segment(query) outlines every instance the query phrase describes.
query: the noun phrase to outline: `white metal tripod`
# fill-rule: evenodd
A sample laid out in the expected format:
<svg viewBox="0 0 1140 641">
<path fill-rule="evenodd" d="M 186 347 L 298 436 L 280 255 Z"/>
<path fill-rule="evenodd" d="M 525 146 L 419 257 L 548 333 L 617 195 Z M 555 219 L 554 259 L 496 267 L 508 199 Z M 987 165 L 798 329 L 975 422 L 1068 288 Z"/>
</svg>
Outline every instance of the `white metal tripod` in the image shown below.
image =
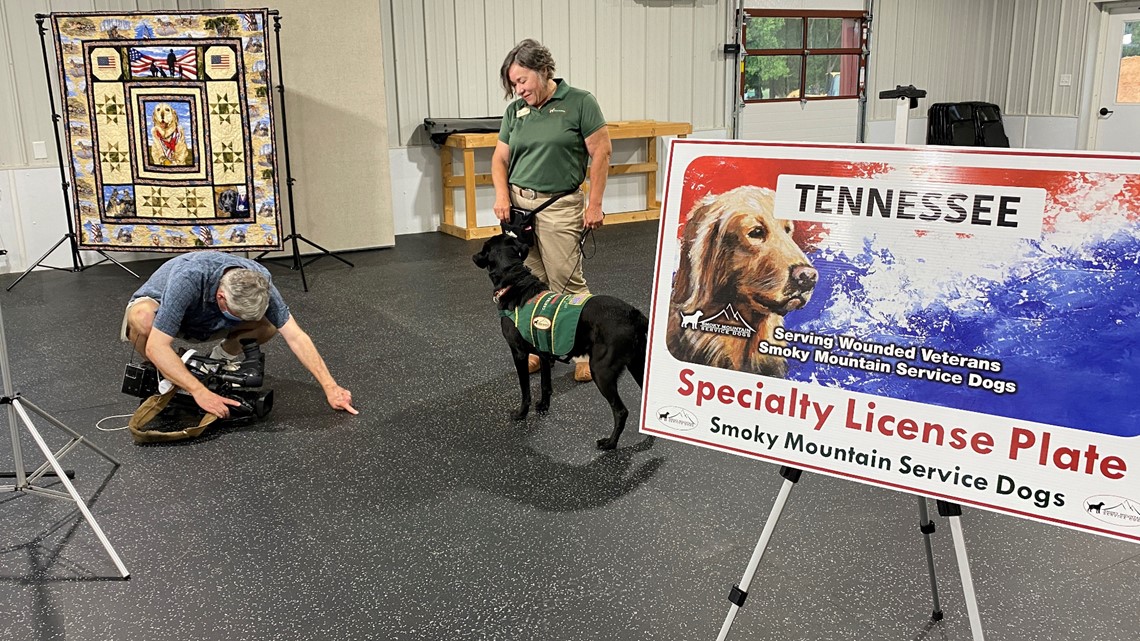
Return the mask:
<svg viewBox="0 0 1140 641">
<path fill-rule="evenodd" d="M 779 470 L 784 481 L 747 566 L 741 582 L 733 587 L 729 594 L 730 608 L 717 639 L 723 641 L 727 639 L 737 613 L 746 600 L 751 582 L 766 550 L 793 487 L 799 481 L 801 470 L 785 466 Z M 939 515 L 949 518 L 972 634 L 974 641 L 985 641 L 974 589 L 960 520 L 961 510 L 959 505 L 940 500 L 936 502 Z M 881 92 L 879 98 L 897 100 L 894 140 L 895 144 L 906 144 L 909 110 L 916 108 L 919 98 L 925 97 L 926 91 L 910 86 L 898 86 L 893 90 Z M 939 600 L 930 536 L 934 531 L 934 523 L 929 519 L 926 498 L 919 496 L 920 530 L 923 535 L 934 607 L 931 620 L 938 621 L 944 617 Z"/>
<path fill-rule="evenodd" d="M 0 492 L 21 492 L 40 495 L 74 502 L 100 541 L 122 577 L 129 578 L 128 571 L 59 463 L 59 459 L 80 444 L 89 448 L 117 467 L 120 463 L 106 452 L 26 399 L 13 391 L 4 332 L 2 314 L 0 314 L 0 374 L 3 380 L 3 395 L 0 399 L 0 403 L 7 404 L 13 454 L 15 485 L 0 485 Z M 71 440 L 55 453 L 50 449 L 31 420 L 28 409 L 48 422 L 71 436 Z M 29 475 L 25 470 L 20 442 L 18 425 L 22 425 L 33 439 L 45 458 L 45 462 Z M 34 485 L 35 481 L 48 474 L 50 469 L 66 488 L 67 493 Z"/>
</svg>

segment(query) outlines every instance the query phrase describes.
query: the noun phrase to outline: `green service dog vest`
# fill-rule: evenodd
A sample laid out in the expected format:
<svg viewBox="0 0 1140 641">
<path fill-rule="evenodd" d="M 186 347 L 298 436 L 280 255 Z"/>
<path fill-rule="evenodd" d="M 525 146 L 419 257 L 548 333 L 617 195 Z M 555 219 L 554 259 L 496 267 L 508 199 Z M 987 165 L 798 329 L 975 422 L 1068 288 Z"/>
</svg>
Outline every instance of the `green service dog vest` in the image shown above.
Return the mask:
<svg viewBox="0 0 1140 641">
<path fill-rule="evenodd" d="M 540 351 L 560 356 L 566 356 L 573 347 L 577 328 L 583 307 L 592 294 L 556 294 L 552 292 L 545 292 L 534 297 L 521 306 L 512 310 L 501 310 L 499 315 L 512 319 L 524 339 Z"/>
</svg>

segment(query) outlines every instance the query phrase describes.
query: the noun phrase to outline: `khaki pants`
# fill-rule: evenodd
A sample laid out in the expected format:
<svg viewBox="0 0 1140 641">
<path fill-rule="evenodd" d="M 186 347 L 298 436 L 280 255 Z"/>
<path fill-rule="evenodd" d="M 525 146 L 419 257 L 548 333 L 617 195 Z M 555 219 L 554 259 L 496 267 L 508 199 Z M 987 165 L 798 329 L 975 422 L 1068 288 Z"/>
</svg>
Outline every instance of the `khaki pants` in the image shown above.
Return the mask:
<svg viewBox="0 0 1140 641">
<path fill-rule="evenodd" d="M 584 226 L 585 201 L 582 191 L 578 191 L 561 198 L 537 214 L 535 221 L 536 243 L 531 249 L 525 263 L 538 278 L 548 284 L 553 292 L 559 293 L 580 294 L 589 293 L 583 273 L 579 242 Z M 516 206 L 533 210 L 548 200 L 552 196 L 521 189 L 511 185 L 511 202 Z"/>
</svg>

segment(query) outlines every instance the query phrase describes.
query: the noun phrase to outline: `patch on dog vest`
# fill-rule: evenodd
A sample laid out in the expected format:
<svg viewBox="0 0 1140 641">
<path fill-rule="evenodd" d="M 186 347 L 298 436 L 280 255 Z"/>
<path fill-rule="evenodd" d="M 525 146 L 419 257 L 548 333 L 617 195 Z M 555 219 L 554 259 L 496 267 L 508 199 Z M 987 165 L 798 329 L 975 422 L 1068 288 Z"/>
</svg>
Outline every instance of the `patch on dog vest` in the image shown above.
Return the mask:
<svg viewBox="0 0 1140 641">
<path fill-rule="evenodd" d="M 551 353 L 557 356 L 565 356 L 572 350 L 581 313 L 584 305 L 593 294 L 556 294 L 552 292 L 545 292 L 534 297 L 514 310 L 500 310 L 501 316 L 511 318 L 524 339 L 540 351 Z"/>
</svg>

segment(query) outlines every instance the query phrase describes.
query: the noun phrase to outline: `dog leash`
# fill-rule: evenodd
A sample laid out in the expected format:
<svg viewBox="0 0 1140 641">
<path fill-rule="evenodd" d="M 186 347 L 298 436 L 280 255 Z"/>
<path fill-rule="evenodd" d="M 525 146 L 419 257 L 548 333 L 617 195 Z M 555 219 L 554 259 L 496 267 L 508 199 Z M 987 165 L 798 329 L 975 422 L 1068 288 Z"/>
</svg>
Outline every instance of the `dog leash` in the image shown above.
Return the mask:
<svg viewBox="0 0 1140 641">
<path fill-rule="evenodd" d="M 561 289 L 554 289 L 552 286 L 552 291 L 560 292 L 564 292 L 565 288 L 575 271 L 582 267 L 583 259 L 592 259 L 597 253 L 596 237 L 593 236 L 593 229 L 584 229 L 580 235 L 577 245 L 578 249 L 576 263 L 566 281 Z M 585 246 L 587 237 L 592 241 L 592 253 L 588 256 L 585 255 Z M 553 285 L 549 282 L 548 285 Z"/>
</svg>

